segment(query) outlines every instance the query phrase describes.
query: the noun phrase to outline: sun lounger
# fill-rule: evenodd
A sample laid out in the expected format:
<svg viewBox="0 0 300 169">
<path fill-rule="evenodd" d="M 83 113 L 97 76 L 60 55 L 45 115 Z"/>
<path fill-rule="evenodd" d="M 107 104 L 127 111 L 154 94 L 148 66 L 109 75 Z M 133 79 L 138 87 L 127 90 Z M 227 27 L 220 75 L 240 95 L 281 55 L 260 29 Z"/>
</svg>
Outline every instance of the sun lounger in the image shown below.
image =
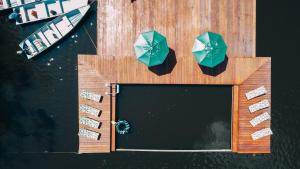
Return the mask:
<svg viewBox="0 0 300 169">
<path fill-rule="evenodd" d="M 80 105 L 79 108 L 80 111 L 83 112 L 96 116 L 99 116 L 100 110 L 97 109 L 87 105 Z"/>
<path fill-rule="evenodd" d="M 269 107 L 270 105 L 268 101 L 269 100 L 264 99 L 266 100 L 263 100 L 259 102 L 249 106 L 249 109 L 251 113 L 252 113 L 259 110 Z"/>
<path fill-rule="evenodd" d="M 102 97 L 101 95 L 96 94 L 92 92 L 89 92 L 84 90 L 80 92 L 80 97 L 91 100 L 98 102 L 100 102 Z"/>
<path fill-rule="evenodd" d="M 100 124 L 101 123 L 97 121 L 89 118 L 84 117 L 80 117 L 79 119 L 79 123 L 85 125 L 90 126 L 88 127 L 99 128 Z"/>
<path fill-rule="evenodd" d="M 271 118 L 271 117 L 268 112 L 264 112 L 266 113 L 263 113 L 257 116 L 250 121 L 250 122 L 253 127 Z"/>
<path fill-rule="evenodd" d="M 258 88 L 248 92 L 245 94 L 247 99 L 249 100 L 259 96 L 263 95 L 267 93 L 267 91 L 264 86 L 262 86 Z"/>
<path fill-rule="evenodd" d="M 268 136 L 273 134 L 270 128 L 266 128 L 262 129 L 251 134 L 253 140 L 255 140 Z"/>
<path fill-rule="evenodd" d="M 94 140 L 98 140 L 100 136 L 100 133 L 99 133 L 85 129 L 81 128 L 80 127 L 78 135 L 81 137 L 84 137 L 89 138 Z"/>
</svg>

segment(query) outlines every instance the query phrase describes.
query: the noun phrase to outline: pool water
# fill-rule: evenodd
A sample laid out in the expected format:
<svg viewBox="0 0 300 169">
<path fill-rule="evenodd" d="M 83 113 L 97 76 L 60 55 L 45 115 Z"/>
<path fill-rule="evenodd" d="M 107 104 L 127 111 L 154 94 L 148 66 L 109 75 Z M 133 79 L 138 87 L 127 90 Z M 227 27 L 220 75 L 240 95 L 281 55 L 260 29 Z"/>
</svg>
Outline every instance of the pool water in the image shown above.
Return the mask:
<svg viewBox="0 0 300 169">
<path fill-rule="evenodd" d="M 172 150 L 206 150 L 231 149 L 231 118 L 232 86 L 194 85 L 122 85 L 119 85 L 120 92 L 117 95 L 117 107 L 116 111 L 118 120 L 126 120 L 130 123 L 131 127 L 129 134 L 117 136 L 117 149 L 149 149 Z"/>
</svg>

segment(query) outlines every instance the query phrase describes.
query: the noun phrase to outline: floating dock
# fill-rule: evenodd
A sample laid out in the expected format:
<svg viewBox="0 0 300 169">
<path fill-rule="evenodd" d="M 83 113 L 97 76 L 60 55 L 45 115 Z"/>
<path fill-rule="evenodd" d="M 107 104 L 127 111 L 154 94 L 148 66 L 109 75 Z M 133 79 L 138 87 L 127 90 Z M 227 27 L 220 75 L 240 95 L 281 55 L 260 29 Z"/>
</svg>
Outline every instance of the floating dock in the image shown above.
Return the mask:
<svg viewBox="0 0 300 169">
<path fill-rule="evenodd" d="M 97 121 L 101 123 L 100 128 L 98 129 L 90 127 L 85 125 L 79 124 L 79 128 L 87 129 L 95 132 L 100 133 L 100 139 L 96 140 L 91 139 L 82 137 L 79 137 L 79 148 L 78 153 L 107 153 L 111 151 L 111 95 L 107 94 L 111 92 L 111 87 L 108 82 L 101 76 L 97 73 L 95 69 L 92 65 L 86 64 L 85 60 L 80 60 L 78 63 L 78 94 L 79 96 L 80 91 L 86 90 L 87 91 L 99 94 L 102 96 L 101 102 L 97 102 L 90 100 L 85 99 L 78 97 L 78 101 L 79 105 L 87 105 L 95 108 L 102 111 L 98 117 L 88 114 L 84 112 L 78 111 L 79 112 L 78 116 L 90 118 Z"/>
<path fill-rule="evenodd" d="M 252 127 L 249 121 L 258 115 L 264 112 L 268 112 L 271 116 L 271 107 L 258 111 L 254 113 L 250 113 L 248 106 L 258 102 L 266 98 L 271 104 L 271 60 L 269 60 L 261 66 L 245 80 L 239 85 L 234 85 L 234 99 L 233 106 L 234 104 L 233 113 L 233 121 L 232 144 L 232 151 L 239 153 L 271 153 L 271 138 L 270 136 L 262 138 L 258 140 L 253 141 L 250 134 L 263 128 L 267 128 L 271 127 L 271 120 L 264 121 L 264 122 L 254 127 Z M 265 86 L 268 94 L 249 100 L 246 99 L 245 93 L 261 86 Z"/>
<path fill-rule="evenodd" d="M 145 0 L 130 1 L 100 0 L 98 4 L 97 29 L 97 55 L 78 55 L 78 72 L 79 90 L 93 83 L 97 77 L 100 84 L 95 86 L 101 89 L 101 83 L 109 83 L 112 94 L 107 102 L 107 113 L 106 126 L 110 128 L 102 132 L 104 140 L 95 143 L 79 139 L 80 147 L 90 147 L 90 149 L 79 149 L 79 152 L 87 153 L 115 151 L 115 134 L 114 127 L 109 122 L 115 118 L 115 101 L 114 94 L 116 90 L 115 84 L 121 83 L 144 84 L 203 84 L 220 85 L 227 84 L 233 86 L 232 117 L 232 152 L 241 153 L 271 153 L 271 136 L 253 141 L 251 135 L 254 131 L 270 126 L 269 120 L 253 128 L 248 122 L 259 113 L 250 114 L 248 107 L 262 98 L 267 99 L 271 102 L 271 59 L 267 57 L 255 57 L 256 27 L 256 0 L 243 1 L 235 0 L 222 1 L 214 0 L 188 0 L 184 1 L 166 0 L 149 1 Z M 191 51 L 195 37 L 206 31 L 210 31 L 220 33 L 228 45 L 227 60 L 215 70 L 207 70 L 199 67 Z M 149 68 L 137 61 L 133 49 L 133 44 L 140 32 L 155 29 L 167 37 L 168 44 L 171 50 L 170 55 L 162 66 Z M 263 85 L 268 89 L 268 94 L 250 101 L 246 100 L 245 93 Z M 271 114 L 270 108 L 264 110 Z M 101 143 L 105 149 L 98 148 Z"/>
</svg>

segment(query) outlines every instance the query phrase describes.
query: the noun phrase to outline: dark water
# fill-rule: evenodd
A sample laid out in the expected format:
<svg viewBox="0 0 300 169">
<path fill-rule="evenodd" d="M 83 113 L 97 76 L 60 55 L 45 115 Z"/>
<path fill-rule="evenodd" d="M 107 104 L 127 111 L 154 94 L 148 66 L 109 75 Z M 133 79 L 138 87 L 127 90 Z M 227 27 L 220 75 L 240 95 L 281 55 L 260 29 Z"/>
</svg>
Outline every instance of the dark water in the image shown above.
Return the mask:
<svg viewBox="0 0 300 169">
<path fill-rule="evenodd" d="M 0 65 L 2 68 L 0 72 L 0 105 L 1 109 L 0 124 L 0 153 L 13 152 L 74 152 L 78 147 L 78 139 L 75 133 L 78 126 L 77 121 L 76 107 L 77 101 L 77 62 L 76 57 L 77 53 L 96 53 L 96 50 L 88 36 L 93 37 L 92 41 L 96 42 L 96 5 L 93 8 L 82 23 L 65 39 L 41 56 L 28 61 L 25 57 L 17 55 L 18 43 L 38 28 L 45 24 L 45 22 L 21 26 L 15 26 L 14 23 L 7 20 L 8 12 L 1 12 L 0 19 L 0 52 L 1 50 Z"/>
<path fill-rule="evenodd" d="M 6 19 L 7 15 L 0 14 L 0 111 L 0 169 L 64 169 L 68 168 L 81 169 L 91 168 L 130 169 L 156 168 L 165 169 L 223 168 L 230 169 L 234 168 L 243 169 L 261 168 L 266 169 L 300 169 L 300 140 L 300 125 L 299 121 L 300 117 L 299 91 L 300 81 L 298 71 L 300 56 L 298 50 L 300 36 L 299 21 L 299 1 L 284 1 L 262 0 L 257 2 L 257 56 L 272 56 L 272 127 L 274 134 L 272 138 L 272 154 L 264 155 L 241 155 L 230 153 L 160 153 L 124 152 L 109 154 L 98 154 L 80 155 L 69 153 L 77 149 L 77 138 L 76 134 L 77 126 L 76 107 L 77 103 L 76 94 L 76 53 L 86 53 L 95 52 L 82 26 L 75 31 L 80 38 L 76 44 L 72 38 L 68 38 L 60 44 L 60 49 L 49 50 L 47 54 L 35 60 L 29 61 L 16 55 L 17 44 L 38 25 L 19 27 L 9 24 Z M 93 26 L 89 26 L 89 19 L 83 23 L 95 39 L 96 36 Z M 50 67 L 46 65 L 53 56 L 54 60 Z M 58 151 L 68 153 L 49 153 Z"/>
<path fill-rule="evenodd" d="M 131 128 L 130 133 L 125 135 L 117 135 L 117 148 L 130 149 L 152 149 L 175 150 L 202 150 L 231 149 L 231 104 L 232 86 L 216 86 L 194 85 L 119 85 L 120 92 L 117 96 L 117 119 L 124 119 L 130 122 Z"/>
</svg>

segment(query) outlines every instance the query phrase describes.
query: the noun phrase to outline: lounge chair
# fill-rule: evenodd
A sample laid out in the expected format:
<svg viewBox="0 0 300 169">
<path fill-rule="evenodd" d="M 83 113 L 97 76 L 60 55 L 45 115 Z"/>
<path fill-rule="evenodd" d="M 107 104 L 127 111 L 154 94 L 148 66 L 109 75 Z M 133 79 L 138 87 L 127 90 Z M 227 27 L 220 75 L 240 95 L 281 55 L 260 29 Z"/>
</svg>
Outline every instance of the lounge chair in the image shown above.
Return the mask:
<svg viewBox="0 0 300 169">
<path fill-rule="evenodd" d="M 92 101 L 100 102 L 102 97 L 101 95 L 96 94 L 92 92 L 89 92 L 84 90 L 80 92 L 80 97 L 85 99 L 94 100 Z"/>
<path fill-rule="evenodd" d="M 249 100 L 259 96 L 263 95 L 267 93 L 267 91 L 264 86 L 262 86 L 258 88 L 250 91 L 245 94 L 247 99 Z"/>
<path fill-rule="evenodd" d="M 101 123 L 97 121 L 90 118 L 84 117 L 79 117 L 79 123 L 85 125 L 86 125 L 93 128 L 99 128 L 100 124 Z"/>
<path fill-rule="evenodd" d="M 255 140 L 268 136 L 273 134 L 270 128 L 266 128 L 259 130 L 251 134 L 253 140 Z"/>
<path fill-rule="evenodd" d="M 269 107 L 270 105 L 267 99 L 265 99 L 259 102 L 249 106 L 249 109 L 251 113 L 252 113 L 259 110 Z"/>
<path fill-rule="evenodd" d="M 93 107 L 86 105 L 80 105 L 79 107 L 79 111 L 87 113 L 95 116 L 99 116 L 100 112 L 101 111 Z"/>
<path fill-rule="evenodd" d="M 271 117 L 268 112 L 264 112 L 266 113 L 263 113 L 257 116 L 251 120 L 250 119 L 250 123 L 253 127 L 271 118 Z"/>
<path fill-rule="evenodd" d="M 78 135 L 81 137 L 84 137 L 89 138 L 94 140 L 98 140 L 100 137 L 100 133 L 99 133 L 89 130 L 81 128 L 80 127 Z"/>
</svg>

